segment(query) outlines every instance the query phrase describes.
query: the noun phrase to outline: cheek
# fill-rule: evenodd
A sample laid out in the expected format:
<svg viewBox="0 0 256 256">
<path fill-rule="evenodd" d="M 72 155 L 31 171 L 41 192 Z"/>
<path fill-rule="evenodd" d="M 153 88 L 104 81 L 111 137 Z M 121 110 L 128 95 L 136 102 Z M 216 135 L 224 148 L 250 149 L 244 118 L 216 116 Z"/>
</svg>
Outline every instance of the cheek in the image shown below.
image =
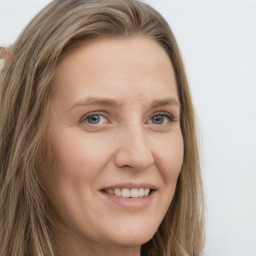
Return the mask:
<svg viewBox="0 0 256 256">
<path fill-rule="evenodd" d="M 86 204 L 92 204 L 91 200 L 93 199 L 93 193 L 96 189 L 97 179 L 99 177 L 104 165 L 104 161 L 106 161 L 106 154 L 103 153 L 104 148 L 100 147 L 99 143 L 95 140 L 91 140 L 79 132 L 70 133 L 68 131 L 62 131 L 58 133 L 52 133 L 51 140 L 51 151 L 53 152 L 49 171 L 50 174 L 47 179 L 46 188 L 50 197 L 50 200 L 53 205 L 53 208 L 63 220 L 67 220 L 67 222 L 73 223 L 74 215 L 76 220 L 83 219 L 83 217 L 86 212 Z"/>
<path fill-rule="evenodd" d="M 85 136 L 83 132 L 74 132 L 71 134 L 67 132 L 62 134 L 57 135 L 52 141 L 52 145 L 53 149 L 56 153 L 56 157 L 59 168 L 63 175 L 70 176 L 71 179 L 79 179 L 85 176 L 88 178 L 97 174 L 100 170 L 100 168 L 107 157 L 107 153 L 100 142 L 100 140 L 91 139 L 89 136 Z"/>
<path fill-rule="evenodd" d="M 177 133 L 173 134 L 164 140 L 155 152 L 156 158 L 156 164 L 158 168 L 160 171 L 165 183 L 166 183 L 168 188 L 174 190 L 176 186 L 177 180 L 180 173 L 183 162 L 184 150 L 184 146 L 183 137 L 180 131 Z"/>
<path fill-rule="evenodd" d="M 84 195 L 91 193 L 93 187 L 98 176 L 101 171 L 102 162 L 102 158 L 98 155 L 102 153 L 97 148 L 92 150 L 92 142 L 83 137 L 80 132 L 71 132 L 71 129 L 66 129 L 64 130 L 58 129 L 58 132 L 52 131 L 50 139 L 51 143 L 51 150 L 53 153 L 50 157 L 50 165 L 47 172 L 49 173 L 47 179 L 46 188 L 52 201 L 54 201 L 58 204 L 57 208 L 62 208 L 64 204 L 68 209 L 68 207 L 72 208 L 72 205 L 79 201 L 83 200 Z M 93 145 L 97 146 L 96 141 Z"/>
</svg>

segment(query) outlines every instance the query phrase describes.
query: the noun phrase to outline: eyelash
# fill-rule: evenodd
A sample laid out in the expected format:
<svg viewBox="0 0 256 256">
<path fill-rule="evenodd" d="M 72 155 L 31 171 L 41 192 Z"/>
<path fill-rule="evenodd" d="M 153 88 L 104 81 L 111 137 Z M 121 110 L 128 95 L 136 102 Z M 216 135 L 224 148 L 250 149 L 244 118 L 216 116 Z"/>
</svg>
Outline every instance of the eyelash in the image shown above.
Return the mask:
<svg viewBox="0 0 256 256">
<path fill-rule="evenodd" d="M 92 112 L 84 116 L 80 119 L 80 123 L 82 123 L 86 122 L 86 119 L 93 116 L 101 116 L 107 119 L 109 119 L 101 112 Z"/>
<path fill-rule="evenodd" d="M 84 116 L 80 119 L 80 123 L 82 123 L 86 122 L 90 125 L 94 125 L 95 124 L 91 124 L 87 122 L 87 118 L 94 116 L 101 116 L 105 118 L 105 119 L 109 119 L 101 112 L 92 112 Z M 169 120 L 169 122 L 174 122 L 176 121 L 174 115 L 168 112 L 160 112 L 156 113 L 149 118 L 150 121 L 153 117 L 160 116 L 162 116 L 168 118 Z M 160 124 L 155 124 L 158 125 L 162 125 Z M 154 124 L 153 122 L 152 124 Z M 96 123 L 95 125 L 97 125 Z"/>
<path fill-rule="evenodd" d="M 156 116 L 160 116 L 167 117 L 168 118 L 170 122 L 174 122 L 175 120 L 174 114 L 173 116 L 171 113 L 167 112 L 159 112 L 150 117 L 150 119 Z"/>
</svg>

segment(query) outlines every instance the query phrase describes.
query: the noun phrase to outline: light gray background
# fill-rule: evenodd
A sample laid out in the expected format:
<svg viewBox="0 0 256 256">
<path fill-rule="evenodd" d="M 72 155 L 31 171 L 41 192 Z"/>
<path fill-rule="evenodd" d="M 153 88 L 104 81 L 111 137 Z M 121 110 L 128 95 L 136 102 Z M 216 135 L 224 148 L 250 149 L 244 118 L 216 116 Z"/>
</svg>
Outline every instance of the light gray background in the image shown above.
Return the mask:
<svg viewBox="0 0 256 256">
<path fill-rule="evenodd" d="M 175 34 L 183 56 L 198 116 L 199 132 L 201 140 L 202 166 L 207 207 L 206 211 L 207 223 L 207 241 L 204 255 L 211 256 L 256 256 L 256 120 L 256 0 L 242 0 L 238 1 L 224 0 L 147 0 L 146 2 L 156 8 L 168 21 Z M 0 0 L 0 46 L 6 46 L 12 44 L 23 28 L 34 15 L 50 1 L 46 0 Z"/>
</svg>

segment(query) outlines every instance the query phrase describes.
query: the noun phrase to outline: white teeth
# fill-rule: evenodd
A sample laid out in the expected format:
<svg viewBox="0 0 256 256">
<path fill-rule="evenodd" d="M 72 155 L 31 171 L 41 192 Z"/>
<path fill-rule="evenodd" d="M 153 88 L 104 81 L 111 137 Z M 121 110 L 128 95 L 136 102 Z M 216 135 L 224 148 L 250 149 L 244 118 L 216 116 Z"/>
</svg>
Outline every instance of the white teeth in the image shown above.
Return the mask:
<svg viewBox="0 0 256 256">
<path fill-rule="evenodd" d="M 131 188 L 131 194 L 130 192 L 131 196 L 131 197 L 136 198 L 138 198 L 140 196 L 139 191 L 137 188 L 133 188 L 132 190 Z"/>
<path fill-rule="evenodd" d="M 129 198 L 131 193 L 130 194 L 130 190 L 126 188 L 122 189 L 122 197 Z"/>
<path fill-rule="evenodd" d="M 113 189 L 109 189 L 109 194 L 114 195 L 115 193 Z"/>
<path fill-rule="evenodd" d="M 122 192 L 121 189 L 117 188 L 115 189 L 114 190 L 114 195 L 118 196 L 122 196 Z"/>
<path fill-rule="evenodd" d="M 147 188 L 144 190 L 145 196 L 149 196 L 148 195 L 150 191 L 150 190 L 151 189 Z"/>
<path fill-rule="evenodd" d="M 139 196 L 142 197 L 144 196 L 144 190 L 145 189 L 141 188 L 139 190 Z"/>
<path fill-rule="evenodd" d="M 130 189 L 126 188 L 120 189 L 121 188 L 116 188 L 114 189 L 109 189 L 105 190 L 105 192 L 111 195 L 114 195 L 119 197 L 130 198 L 130 197 L 133 198 L 145 197 L 149 195 L 150 189 L 148 188 L 134 188 Z"/>
</svg>

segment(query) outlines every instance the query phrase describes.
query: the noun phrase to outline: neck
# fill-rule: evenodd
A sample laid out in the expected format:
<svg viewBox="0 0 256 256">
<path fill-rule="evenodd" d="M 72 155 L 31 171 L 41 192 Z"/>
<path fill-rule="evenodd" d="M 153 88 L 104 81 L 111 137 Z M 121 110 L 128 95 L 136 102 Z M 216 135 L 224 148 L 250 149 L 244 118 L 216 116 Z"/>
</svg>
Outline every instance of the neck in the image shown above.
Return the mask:
<svg viewBox="0 0 256 256">
<path fill-rule="evenodd" d="M 84 256 L 90 255 L 97 256 L 113 256 L 117 255 L 128 256 L 140 256 L 140 246 L 136 247 L 127 247 L 115 246 L 103 245 L 98 243 L 94 243 L 90 242 L 90 245 L 83 243 L 84 244 L 77 243 L 73 241 L 69 241 L 68 243 L 59 243 L 59 256 L 79 256 L 83 255 Z"/>
</svg>

